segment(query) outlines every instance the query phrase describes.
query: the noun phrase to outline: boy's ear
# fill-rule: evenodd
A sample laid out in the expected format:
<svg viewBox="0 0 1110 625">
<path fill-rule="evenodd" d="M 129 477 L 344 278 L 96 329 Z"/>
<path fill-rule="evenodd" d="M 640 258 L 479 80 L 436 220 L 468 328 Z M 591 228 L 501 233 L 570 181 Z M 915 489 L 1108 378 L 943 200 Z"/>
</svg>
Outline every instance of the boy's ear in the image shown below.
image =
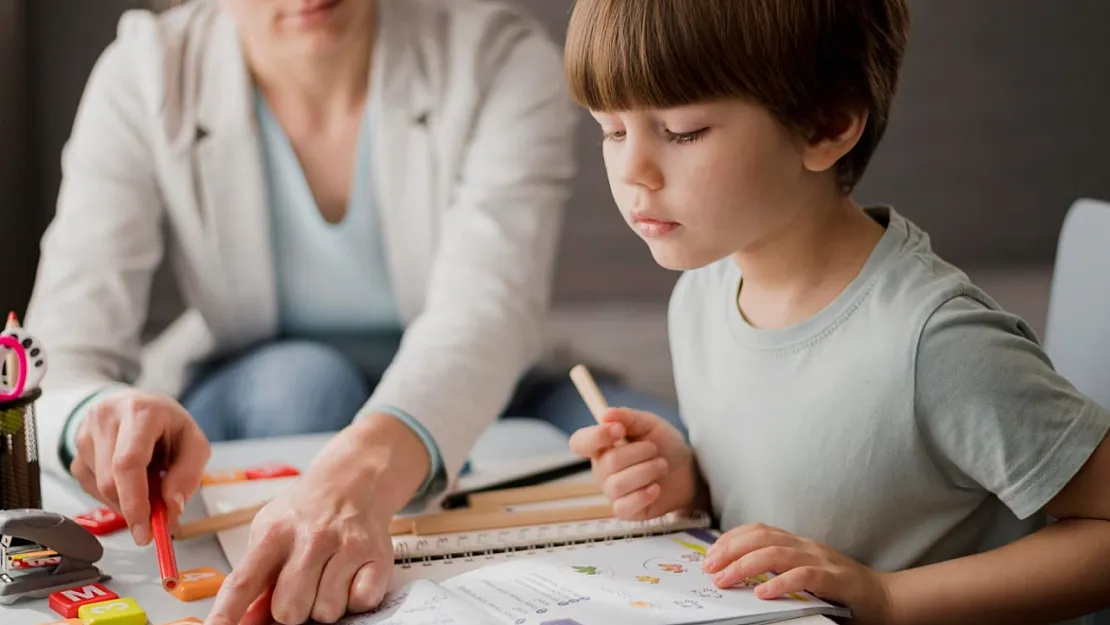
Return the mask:
<svg viewBox="0 0 1110 625">
<path fill-rule="evenodd" d="M 804 148 L 803 157 L 803 165 L 812 172 L 823 172 L 833 167 L 837 162 L 854 148 L 865 130 L 869 113 L 865 110 L 860 112 L 851 112 L 842 116 L 836 125 L 824 134 L 824 138 L 814 141 L 807 142 Z"/>
</svg>

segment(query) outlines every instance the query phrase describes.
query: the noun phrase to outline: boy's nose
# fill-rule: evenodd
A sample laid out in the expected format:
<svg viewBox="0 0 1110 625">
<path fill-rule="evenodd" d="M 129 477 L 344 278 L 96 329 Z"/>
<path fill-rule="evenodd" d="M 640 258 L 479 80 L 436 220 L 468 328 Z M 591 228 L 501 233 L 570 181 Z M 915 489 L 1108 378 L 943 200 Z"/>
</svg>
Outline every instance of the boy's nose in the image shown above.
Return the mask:
<svg viewBox="0 0 1110 625">
<path fill-rule="evenodd" d="M 663 178 L 662 173 L 650 149 L 641 142 L 628 139 L 625 146 L 622 173 L 622 181 L 629 186 L 641 186 L 653 190 L 661 188 L 663 184 Z"/>
</svg>

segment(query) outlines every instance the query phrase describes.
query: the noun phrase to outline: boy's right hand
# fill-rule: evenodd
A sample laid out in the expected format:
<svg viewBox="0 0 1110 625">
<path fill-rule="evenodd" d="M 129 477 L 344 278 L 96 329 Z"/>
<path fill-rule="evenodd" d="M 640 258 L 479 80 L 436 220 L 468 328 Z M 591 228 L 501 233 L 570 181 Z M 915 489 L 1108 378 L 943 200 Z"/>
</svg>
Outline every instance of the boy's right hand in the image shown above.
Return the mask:
<svg viewBox="0 0 1110 625">
<path fill-rule="evenodd" d="M 600 425 L 583 428 L 574 433 L 570 440 L 571 449 L 580 456 L 591 459 L 594 474 L 602 484 L 603 491 L 613 504 L 614 515 L 626 520 L 649 520 L 673 511 L 694 508 L 698 490 L 698 476 L 692 451 L 679 431 L 663 419 L 651 413 L 623 408 L 611 408 L 603 415 Z"/>
<path fill-rule="evenodd" d="M 92 407 L 79 426 L 76 437 L 76 454 L 70 467 L 71 473 L 85 491 L 124 517 L 137 544 L 146 545 L 152 540 L 150 498 L 148 487 L 148 472 L 158 446 L 168 452 L 165 462 L 166 473 L 162 494 L 171 524 L 175 524 L 186 502 L 199 488 L 211 451 L 210 444 L 203 432 L 183 407 L 171 397 L 129 391 L 109 396 Z"/>
</svg>

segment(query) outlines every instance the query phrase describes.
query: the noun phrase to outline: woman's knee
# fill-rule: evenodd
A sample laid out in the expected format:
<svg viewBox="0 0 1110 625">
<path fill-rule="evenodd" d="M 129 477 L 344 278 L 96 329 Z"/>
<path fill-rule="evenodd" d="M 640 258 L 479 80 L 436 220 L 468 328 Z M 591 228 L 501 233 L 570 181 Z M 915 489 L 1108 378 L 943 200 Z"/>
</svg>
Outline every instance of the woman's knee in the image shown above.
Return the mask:
<svg viewBox="0 0 1110 625">
<path fill-rule="evenodd" d="M 231 396 L 226 398 L 238 437 L 249 438 L 335 431 L 347 425 L 370 394 L 368 385 L 357 365 L 335 349 L 315 342 L 295 340 L 277 342 L 259 347 L 228 365 L 231 381 L 223 390 Z"/>
</svg>

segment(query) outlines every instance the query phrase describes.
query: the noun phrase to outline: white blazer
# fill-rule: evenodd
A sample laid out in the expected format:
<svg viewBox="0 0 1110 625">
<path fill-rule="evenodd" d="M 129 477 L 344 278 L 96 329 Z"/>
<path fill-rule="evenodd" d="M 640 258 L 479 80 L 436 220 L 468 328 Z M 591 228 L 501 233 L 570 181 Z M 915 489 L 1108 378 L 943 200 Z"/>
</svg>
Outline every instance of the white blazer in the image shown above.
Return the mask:
<svg viewBox="0 0 1110 625">
<path fill-rule="evenodd" d="M 276 333 L 276 304 L 266 198 L 251 84 L 234 23 L 210 0 L 198 0 L 162 14 L 131 10 L 120 19 L 118 34 L 92 70 L 63 157 L 63 175 L 56 215 L 42 240 L 42 255 L 25 326 L 41 340 L 50 360 L 38 408 L 42 468 L 65 475 L 59 453 L 66 418 L 89 393 L 118 384 L 180 395 L 201 359 L 265 340 Z M 537 23 L 505 4 L 474 0 L 379 0 L 379 35 L 370 78 L 381 99 L 375 125 L 371 178 L 380 208 L 388 265 L 407 330 L 400 349 L 369 402 L 402 408 L 424 424 L 439 444 L 449 478 L 456 476 L 477 437 L 508 403 L 517 380 L 540 356 L 562 212 L 574 178 L 573 137 L 577 116 L 565 88 L 560 50 Z M 171 263 L 187 308 L 165 333 L 149 344 L 141 344 L 153 274 L 164 257 Z"/>
</svg>

